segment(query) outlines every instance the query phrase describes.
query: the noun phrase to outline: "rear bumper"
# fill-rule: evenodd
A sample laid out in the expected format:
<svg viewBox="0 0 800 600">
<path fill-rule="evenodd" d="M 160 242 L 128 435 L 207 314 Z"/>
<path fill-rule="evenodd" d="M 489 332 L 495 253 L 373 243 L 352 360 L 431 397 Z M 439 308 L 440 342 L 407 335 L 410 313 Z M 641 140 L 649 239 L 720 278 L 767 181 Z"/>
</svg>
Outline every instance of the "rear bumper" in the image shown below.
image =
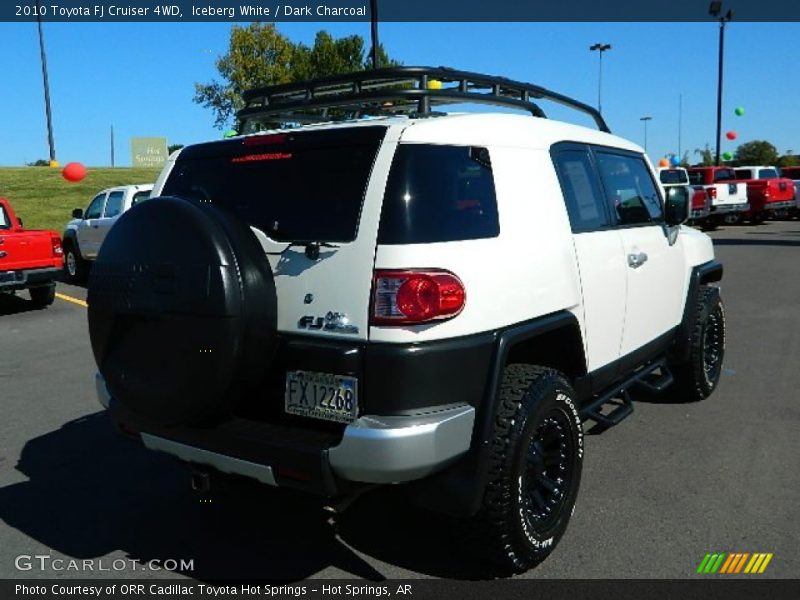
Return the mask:
<svg viewBox="0 0 800 600">
<path fill-rule="evenodd" d="M 449 465 L 469 449 L 475 420 L 475 408 L 465 404 L 448 405 L 411 415 L 382 417 L 374 415 L 364 415 L 346 427 L 341 434 L 303 429 L 235 418 L 212 428 L 173 427 L 161 428 L 143 424 L 113 402 L 101 375 L 97 373 L 95 383 L 100 404 L 110 409 L 118 426 L 127 433 L 139 434 L 145 447 L 167 453 L 190 463 L 211 467 L 222 472 L 249 477 L 268 484 L 295 488 L 328 496 L 338 495 L 362 484 L 400 483 L 420 479 Z"/>
<path fill-rule="evenodd" d="M 62 269 L 58 268 L 50 267 L 49 268 L 6 271 L 0 270 L 0 290 L 17 290 L 44 285 L 54 282 L 62 274 Z"/>
<path fill-rule="evenodd" d="M 764 205 L 764 211 L 773 211 L 777 210 L 788 209 L 796 206 L 795 200 L 786 200 L 788 201 L 770 202 Z"/>
<path fill-rule="evenodd" d="M 711 212 L 715 214 L 722 214 L 733 213 L 746 212 L 750 210 L 750 206 L 749 202 L 742 202 L 744 203 L 726 204 L 720 204 L 712 206 Z"/>
</svg>

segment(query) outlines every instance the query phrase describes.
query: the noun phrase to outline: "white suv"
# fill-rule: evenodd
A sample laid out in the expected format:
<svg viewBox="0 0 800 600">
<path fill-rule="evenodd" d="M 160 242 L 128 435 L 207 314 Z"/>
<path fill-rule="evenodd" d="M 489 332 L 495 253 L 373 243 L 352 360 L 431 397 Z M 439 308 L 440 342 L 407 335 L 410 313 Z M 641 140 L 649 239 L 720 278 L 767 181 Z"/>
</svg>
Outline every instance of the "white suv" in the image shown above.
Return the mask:
<svg viewBox="0 0 800 600">
<path fill-rule="evenodd" d="M 674 381 L 673 392 L 685 399 L 703 399 L 718 385 L 724 350 L 724 316 L 716 282 L 723 274 L 707 235 L 683 226 L 689 211 L 686 195 L 666 197 L 641 147 L 610 134 L 597 110 L 533 85 L 441 68 L 401 67 L 262 89 L 247 93 L 240 137 L 187 147 L 171 159 L 156 183 L 154 199 L 127 212 L 107 237 L 89 282 L 89 327 L 98 367 L 97 393 L 123 432 L 194 465 L 194 485 L 206 488 L 209 472 L 235 474 L 337 500 L 352 497 L 377 484 L 404 484 L 411 497 L 424 506 L 462 517 L 479 533 L 477 547 L 504 573 L 525 571 L 549 554 L 564 532 L 578 493 L 584 449 L 582 423 L 591 420 L 601 429 L 616 424 L 632 412 L 630 389 L 661 391 Z M 546 120 L 535 99 L 553 100 L 590 114 L 602 131 Z M 534 116 L 506 114 L 444 114 L 430 108 L 454 102 L 485 102 L 526 109 Z"/>
</svg>

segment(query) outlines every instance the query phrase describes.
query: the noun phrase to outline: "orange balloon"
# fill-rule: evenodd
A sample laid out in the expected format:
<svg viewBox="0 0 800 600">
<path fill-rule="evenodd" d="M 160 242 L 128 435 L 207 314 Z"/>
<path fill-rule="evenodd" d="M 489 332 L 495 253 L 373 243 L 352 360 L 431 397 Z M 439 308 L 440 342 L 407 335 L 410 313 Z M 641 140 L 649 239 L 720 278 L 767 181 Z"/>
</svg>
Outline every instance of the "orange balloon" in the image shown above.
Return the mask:
<svg viewBox="0 0 800 600">
<path fill-rule="evenodd" d="M 78 182 L 84 179 L 87 174 L 87 170 L 85 166 L 77 162 L 69 162 L 62 170 L 62 175 L 64 179 L 70 182 Z"/>
<path fill-rule="evenodd" d="M 663 168 L 665 167 L 669 167 L 669 160 L 664 158 L 659 161 L 658 165 Z"/>
</svg>

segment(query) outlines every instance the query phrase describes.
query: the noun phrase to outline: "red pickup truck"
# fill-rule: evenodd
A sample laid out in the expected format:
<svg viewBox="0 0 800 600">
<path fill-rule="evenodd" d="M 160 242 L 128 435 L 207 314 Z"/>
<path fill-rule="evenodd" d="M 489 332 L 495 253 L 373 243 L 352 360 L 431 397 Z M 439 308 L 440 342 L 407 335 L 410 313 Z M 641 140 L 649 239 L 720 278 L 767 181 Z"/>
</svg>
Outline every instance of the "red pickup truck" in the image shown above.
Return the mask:
<svg viewBox="0 0 800 600">
<path fill-rule="evenodd" d="M 55 281 L 61 274 L 63 267 L 63 253 L 59 233 L 52 231 L 23 229 L 22 222 L 15 214 L 7 199 L 0 197 L 0 293 L 12 293 L 18 290 L 28 289 L 32 302 L 39 307 L 46 307 L 55 300 Z"/>
<path fill-rule="evenodd" d="M 794 206 L 794 182 L 790 179 L 782 178 L 775 167 L 767 166 L 744 166 L 735 168 L 736 179 L 746 183 L 750 210 L 746 216 L 754 223 L 761 223 L 768 214 L 774 216 L 780 211 L 787 211 Z"/>
</svg>

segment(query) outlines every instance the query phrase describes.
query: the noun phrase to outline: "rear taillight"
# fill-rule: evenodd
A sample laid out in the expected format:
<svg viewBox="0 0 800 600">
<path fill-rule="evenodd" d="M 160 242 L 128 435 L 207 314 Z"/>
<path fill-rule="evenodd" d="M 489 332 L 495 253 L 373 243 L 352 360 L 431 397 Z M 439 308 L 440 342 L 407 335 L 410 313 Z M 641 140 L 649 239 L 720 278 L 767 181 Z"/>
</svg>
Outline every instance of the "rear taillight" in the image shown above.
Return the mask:
<svg viewBox="0 0 800 600">
<path fill-rule="evenodd" d="M 52 253 L 54 257 L 63 257 L 63 250 L 62 246 L 61 239 L 57 237 L 52 237 L 51 240 L 52 249 Z"/>
<path fill-rule="evenodd" d="M 709 198 L 713 200 L 717 198 L 717 191 L 716 187 L 710 187 L 706 189 L 706 190 L 708 194 Z"/>
<path fill-rule="evenodd" d="M 414 324 L 451 318 L 459 314 L 465 305 L 466 291 L 460 279 L 448 271 L 436 270 L 378 270 L 374 274 L 372 307 L 370 323 L 378 325 L 399 325 Z"/>
</svg>

